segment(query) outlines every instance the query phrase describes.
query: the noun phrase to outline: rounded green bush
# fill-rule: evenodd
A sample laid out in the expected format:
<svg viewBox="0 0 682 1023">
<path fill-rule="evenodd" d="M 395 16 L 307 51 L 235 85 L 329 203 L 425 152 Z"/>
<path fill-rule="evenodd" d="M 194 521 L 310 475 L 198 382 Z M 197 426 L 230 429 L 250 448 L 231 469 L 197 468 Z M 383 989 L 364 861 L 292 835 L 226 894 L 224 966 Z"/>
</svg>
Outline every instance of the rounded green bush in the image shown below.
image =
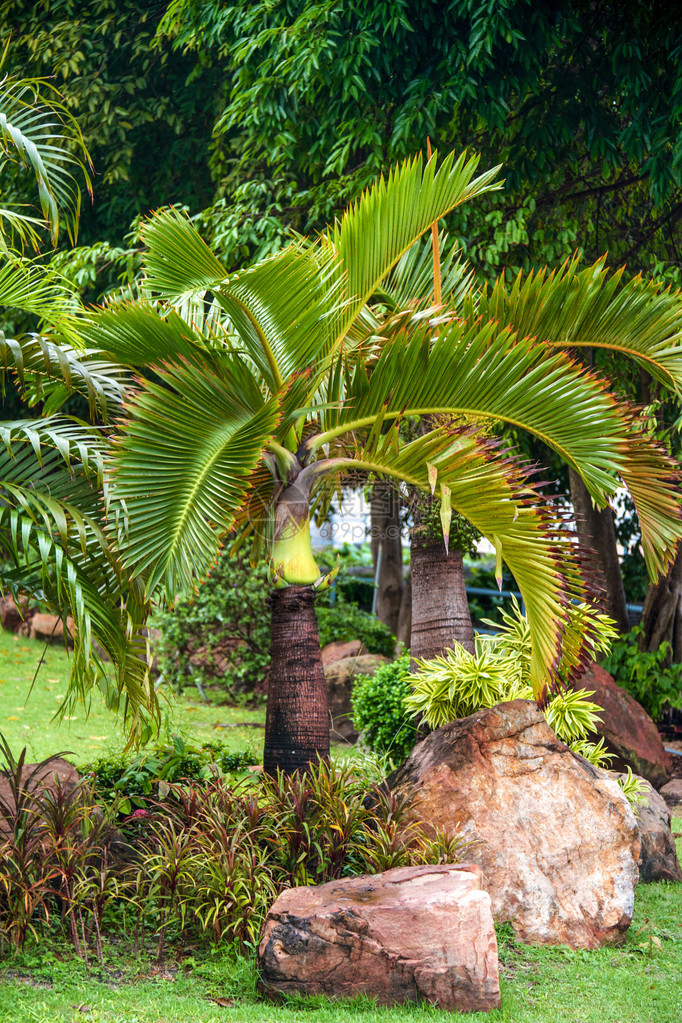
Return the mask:
<svg viewBox="0 0 682 1023">
<path fill-rule="evenodd" d="M 362 739 L 371 750 L 387 756 L 397 765 L 408 756 L 416 742 L 417 730 L 414 718 L 407 712 L 404 701 L 411 691 L 409 679 L 410 673 L 410 658 L 406 655 L 380 667 L 372 676 L 360 676 L 355 680 L 351 699 L 354 724 L 362 733 Z"/>
</svg>

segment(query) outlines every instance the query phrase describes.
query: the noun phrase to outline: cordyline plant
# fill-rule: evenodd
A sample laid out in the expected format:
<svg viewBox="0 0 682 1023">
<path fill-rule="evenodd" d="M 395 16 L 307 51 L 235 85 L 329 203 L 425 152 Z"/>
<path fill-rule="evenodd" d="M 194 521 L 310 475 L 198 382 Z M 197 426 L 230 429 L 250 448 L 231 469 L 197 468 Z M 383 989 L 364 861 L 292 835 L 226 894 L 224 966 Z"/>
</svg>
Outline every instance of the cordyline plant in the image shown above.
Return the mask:
<svg viewBox="0 0 682 1023">
<path fill-rule="evenodd" d="M 648 437 L 637 414 L 613 397 L 605 383 L 561 350 L 585 344 L 623 350 L 670 386 L 682 383 L 682 351 L 678 344 L 682 307 L 679 296 L 607 272 L 601 263 L 580 272 L 576 264 L 480 292 L 463 268 L 445 265 L 443 299 L 434 307 L 429 262 L 419 238 L 455 206 L 495 187 L 496 168 L 476 177 L 477 159 L 450 155 L 442 162 L 410 159 L 366 192 L 327 233 L 312 242 L 300 241 L 247 270 L 228 273 L 182 214 L 170 208 L 153 215 L 143 227 L 145 275 L 140 293 L 86 314 L 78 328 L 84 352 L 45 342 L 21 345 L 22 371 L 53 408 L 70 387 L 82 390 L 101 417 L 118 416 L 108 471 L 109 538 L 125 574 L 148 600 L 172 600 L 196 587 L 215 563 L 223 537 L 269 561 L 272 581 L 272 654 L 265 742 L 265 768 L 292 771 L 328 754 L 329 721 L 314 605 L 315 594 L 330 581 L 319 572 L 311 546 L 310 520 L 338 488 L 363 477 L 386 477 L 437 495 L 446 536 L 451 513 L 460 513 L 488 538 L 512 571 L 525 601 L 532 643 L 531 676 L 535 697 L 543 702 L 558 682 L 558 666 L 570 659 L 578 671 L 589 647 L 566 608 L 587 595 L 575 548 L 560 516 L 531 483 L 524 466 L 492 436 L 497 425 L 512 424 L 543 440 L 579 472 L 595 501 L 603 504 L 623 484 L 630 490 L 640 516 L 645 557 L 652 576 L 668 565 L 682 532 L 673 465 Z"/>
</svg>

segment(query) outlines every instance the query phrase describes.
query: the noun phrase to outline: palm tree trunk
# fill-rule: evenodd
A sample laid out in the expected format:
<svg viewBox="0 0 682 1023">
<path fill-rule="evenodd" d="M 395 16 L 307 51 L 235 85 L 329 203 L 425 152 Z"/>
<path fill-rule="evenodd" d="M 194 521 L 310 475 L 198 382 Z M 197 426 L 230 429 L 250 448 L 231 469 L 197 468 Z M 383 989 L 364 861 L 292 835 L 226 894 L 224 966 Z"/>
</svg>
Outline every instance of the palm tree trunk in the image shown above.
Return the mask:
<svg viewBox="0 0 682 1023">
<path fill-rule="evenodd" d="M 600 601 L 603 611 L 613 618 L 621 632 L 627 632 L 629 628 L 625 596 L 616 541 L 613 513 L 610 508 L 598 509 L 593 506 L 591 498 L 580 476 L 573 469 L 569 468 L 571 498 L 576 516 L 576 526 L 580 546 L 588 572 L 593 576 L 596 587 L 602 594 Z"/>
<path fill-rule="evenodd" d="M 682 650 L 682 637 L 680 633 L 680 623 L 682 604 L 682 547 L 667 573 L 654 584 L 649 585 L 644 602 L 641 621 L 643 632 L 640 638 L 640 648 L 647 651 L 656 651 L 663 641 L 670 642 L 673 660 L 679 661 Z"/>
<path fill-rule="evenodd" d="M 412 615 L 410 652 L 412 659 L 427 659 L 439 655 L 456 640 L 469 652 L 474 652 L 474 633 L 466 595 L 462 551 L 453 549 L 446 555 L 443 539 L 421 523 L 419 514 L 415 511 L 415 526 L 413 530 L 411 551 Z"/>
<path fill-rule="evenodd" d="M 272 593 L 271 663 L 269 675 L 264 754 L 264 770 L 273 775 L 279 769 L 289 774 L 329 757 L 329 723 L 326 684 L 321 657 L 318 627 L 314 609 L 315 594 L 310 586 L 290 586 Z"/>
<path fill-rule="evenodd" d="M 373 485 L 371 500 L 371 547 L 375 574 L 379 563 L 377 603 L 376 608 L 377 618 L 388 626 L 393 634 L 397 635 L 404 585 L 402 570 L 402 557 L 400 507 L 400 496 L 396 488 L 389 481 L 379 481 Z"/>
</svg>

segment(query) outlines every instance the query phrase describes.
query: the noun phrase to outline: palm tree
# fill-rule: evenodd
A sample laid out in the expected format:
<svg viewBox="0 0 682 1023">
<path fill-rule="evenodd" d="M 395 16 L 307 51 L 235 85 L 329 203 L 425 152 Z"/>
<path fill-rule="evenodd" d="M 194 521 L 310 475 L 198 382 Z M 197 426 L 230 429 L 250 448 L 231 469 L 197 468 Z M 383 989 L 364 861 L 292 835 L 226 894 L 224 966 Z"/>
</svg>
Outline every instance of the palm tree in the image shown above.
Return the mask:
<svg viewBox="0 0 682 1023">
<path fill-rule="evenodd" d="M 470 286 L 463 284 L 460 300 L 437 310 L 391 297 L 391 272 L 414 256 L 419 237 L 456 205 L 495 186 L 496 169 L 474 178 L 477 160 L 448 156 L 439 168 L 417 156 L 378 182 L 327 233 L 312 243 L 300 242 L 247 270 L 229 275 L 183 215 L 172 209 L 155 214 L 143 228 L 146 275 L 140 295 L 87 314 L 78 329 L 87 354 L 62 355 L 73 388 L 86 390 L 101 414 L 109 392 L 130 387 L 131 373 L 139 374 L 111 453 L 107 478 L 109 500 L 121 513 L 112 523 L 123 570 L 148 600 L 168 600 L 196 587 L 215 563 L 223 537 L 269 561 L 272 580 L 272 659 L 265 742 L 265 768 L 294 770 L 329 752 L 326 695 L 314 610 L 315 594 L 330 581 L 319 572 L 310 543 L 310 523 L 341 487 L 364 478 L 385 478 L 438 495 L 444 535 L 456 511 L 489 538 L 515 575 L 525 601 L 533 645 L 531 671 L 536 698 L 543 701 L 556 682 L 559 661 L 579 669 L 585 637 L 568 627 L 567 607 L 587 594 L 572 541 L 559 514 L 529 481 L 525 467 L 495 439 L 489 427 L 512 422 L 551 445 L 579 472 L 594 499 L 603 503 L 623 481 L 640 509 L 648 568 L 654 575 L 672 559 L 682 528 L 672 465 L 598 377 L 587 373 L 564 352 L 536 342 L 514 328 L 512 314 L 490 318 Z M 29 364 L 49 399 L 63 387 L 64 372 L 51 384 L 36 354 Z M 674 338 L 658 346 L 663 360 L 673 365 Z M 647 335 L 638 357 L 650 358 L 651 340 Z M 56 370 L 57 351 L 49 351 L 46 362 Z"/>
</svg>

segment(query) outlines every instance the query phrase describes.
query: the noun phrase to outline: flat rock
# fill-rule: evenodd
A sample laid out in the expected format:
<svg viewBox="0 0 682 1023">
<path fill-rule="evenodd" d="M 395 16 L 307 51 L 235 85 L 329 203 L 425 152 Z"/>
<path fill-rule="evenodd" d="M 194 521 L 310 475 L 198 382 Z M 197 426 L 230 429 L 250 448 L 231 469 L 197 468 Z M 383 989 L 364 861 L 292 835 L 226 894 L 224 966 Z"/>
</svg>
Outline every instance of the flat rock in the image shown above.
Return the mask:
<svg viewBox="0 0 682 1023">
<path fill-rule="evenodd" d="M 667 805 L 672 809 L 676 809 L 682 805 L 682 778 L 674 778 L 660 789 L 660 794 L 664 799 Z"/>
<path fill-rule="evenodd" d="M 648 802 L 637 806 L 635 812 L 641 840 L 641 849 L 639 863 L 639 880 L 646 883 L 665 880 L 682 882 L 682 873 L 677 856 L 675 842 L 671 832 L 671 812 L 665 801 L 645 779 L 640 779 L 646 790 L 644 794 Z"/>
<path fill-rule="evenodd" d="M 632 917 L 641 841 L 635 817 L 615 777 L 597 768 L 559 742 L 533 701 L 515 700 L 447 724 L 426 737 L 386 782 L 398 795 L 410 799 L 412 816 L 427 825 L 475 840 L 466 857 L 482 867 L 496 922 L 509 922 L 520 941 L 590 948 L 622 942 Z"/>
<path fill-rule="evenodd" d="M 267 916 L 259 949 L 259 960 L 263 989 L 272 996 L 297 993 L 342 998 L 363 994 L 374 998 L 381 1004 L 392 1005 L 425 1000 L 451 1011 L 489 1011 L 500 1005 L 497 945 L 488 893 L 482 890 L 481 869 L 469 864 L 397 868 L 377 875 L 343 879 L 318 886 L 289 889 L 279 896 Z"/>
<path fill-rule="evenodd" d="M 603 737 L 607 748 L 615 757 L 611 767 L 615 770 L 623 771 L 629 766 L 635 774 L 644 778 L 659 790 L 671 777 L 671 762 L 654 722 L 631 694 L 617 685 L 612 677 L 600 666 L 594 664 L 574 683 L 574 688 L 594 691 L 593 701 L 603 708 L 602 721 L 592 739 Z"/>
<path fill-rule="evenodd" d="M 382 665 L 388 662 L 388 658 L 377 653 L 351 656 L 326 664 L 324 668 L 327 686 L 327 694 L 331 725 L 331 739 L 339 741 L 356 742 L 359 732 L 355 729 L 352 719 L 351 697 L 354 679 L 360 675 L 371 675 Z"/>
</svg>

